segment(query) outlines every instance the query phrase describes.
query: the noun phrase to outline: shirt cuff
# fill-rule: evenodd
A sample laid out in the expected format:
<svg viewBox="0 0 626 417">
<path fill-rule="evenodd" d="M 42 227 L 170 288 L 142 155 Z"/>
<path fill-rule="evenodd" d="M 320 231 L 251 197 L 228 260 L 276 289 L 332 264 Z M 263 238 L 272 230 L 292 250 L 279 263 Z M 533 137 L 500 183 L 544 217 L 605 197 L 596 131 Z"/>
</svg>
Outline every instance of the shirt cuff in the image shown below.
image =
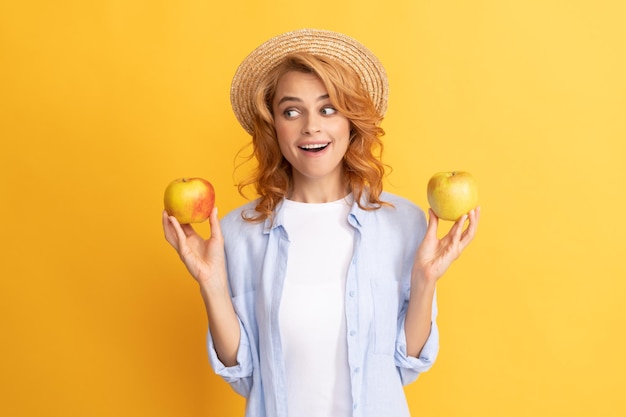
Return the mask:
<svg viewBox="0 0 626 417">
<path fill-rule="evenodd" d="M 224 365 L 218 357 L 210 330 L 207 333 L 207 347 L 210 364 L 215 373 L 230 383 L 236 382 L 239 379 L 251 376 L 252 372 L 252 361 L 249 343 L 246 332 L 240 320 L 239 322 L 240 330 L 240 341 L 237 354 L 237 365 L 229 366 Z"/>
<path fill-rule="evenodd" d="M 406 338 L 404 327 L 404 323 L 403 320 L 398 330 L 398 342 L 396 346 L 396 360 L 399 367 L 411 369 L 417 372 L 424 372 L 431 368 L 437 357 L 439 350 L 439 332 L 436 322 L 431 322 L 431 327 L 429 336 L 424 345 L 418 357 L 409 356 L 407 353 Z"/>
</svg>

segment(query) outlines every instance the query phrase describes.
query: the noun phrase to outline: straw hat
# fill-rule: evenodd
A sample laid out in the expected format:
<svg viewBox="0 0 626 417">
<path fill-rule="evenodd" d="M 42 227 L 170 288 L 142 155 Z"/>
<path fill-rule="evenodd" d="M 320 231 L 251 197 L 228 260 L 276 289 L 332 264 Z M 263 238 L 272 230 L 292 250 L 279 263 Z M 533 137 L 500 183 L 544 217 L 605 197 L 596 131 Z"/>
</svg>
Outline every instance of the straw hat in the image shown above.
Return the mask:
<svg viewBox="0 0 626 417">
<path fill-rule="evenodd" d="M 312 29 L 303 29 L 279 35 L 263 43 L 248 55 L 238 67 L 231 84 L 231 105 L 238 120 L 242 126 L 248 133 L 252 134 L 254 129 L 254 98 L 257 87 L 264 77 L 289 54 L 299 52 L 305 52 L 339 61 L 354 69 L 359 76 L 364 87 L 368 91 L 378 113 L 383 116 L 387 108 L 388 82 L 384 68 L 375 55 L 359 42 L 345 35 L 332 31 Z"/>
</svg>

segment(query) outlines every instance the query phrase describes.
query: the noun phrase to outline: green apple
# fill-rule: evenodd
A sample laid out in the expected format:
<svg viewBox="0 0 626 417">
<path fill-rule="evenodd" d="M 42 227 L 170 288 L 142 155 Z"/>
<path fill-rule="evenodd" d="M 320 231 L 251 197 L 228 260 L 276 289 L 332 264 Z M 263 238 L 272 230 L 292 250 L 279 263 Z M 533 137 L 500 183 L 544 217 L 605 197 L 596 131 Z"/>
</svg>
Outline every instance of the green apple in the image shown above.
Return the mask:
<svg viewBox="0 0 626 417">
<path fill-rule="evenodd" d="M 180 178 L 173 181 L 167 186 L 164 196 L 164 206 L 167 213 L 177 219 L 180 224 L 199 223 L 205 221 L 209 216 L 214 206 L 215 198 L 214 188 L 210 182 L 201 178 Z"/>
<path fill-rule="evenodd" d="M 427 190 L 427 195 L 428 201 L 435 214 L 441 219 L 445 220 L 456 221 L 462 216 L 477 206 L 478 202 L 478 192 L 477 183 L 470 173 L 461 171 L 454 171 L 450 172 L 440 172 L 432 176 L 428 183 Z"/>
</svg>

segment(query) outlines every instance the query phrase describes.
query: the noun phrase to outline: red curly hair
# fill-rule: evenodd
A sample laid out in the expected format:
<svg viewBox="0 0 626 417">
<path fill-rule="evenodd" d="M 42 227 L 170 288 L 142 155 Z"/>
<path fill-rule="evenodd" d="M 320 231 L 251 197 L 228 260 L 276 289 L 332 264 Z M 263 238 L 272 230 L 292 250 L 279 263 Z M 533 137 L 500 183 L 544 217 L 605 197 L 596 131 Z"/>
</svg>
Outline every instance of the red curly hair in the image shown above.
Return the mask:
<svg viewBox="0 0 626 417">
<path fill-rule="evenodd" d="M 350 121 L 350 142 L 343 159 L 345 180 L 358 205 L 364 210 L 376 210 L 386 203 L 380 200 L 383 186 L 382 181 L 385 174 L 385 166 L 381 161 L 383 146 L 381 138 L 385 133 L 380 126 L 382 118 L 377 112 L 368 92 L 364 88 L 356 72 L 339 62 L 333 61 L 306 53 L 296 53 L 288 56 L 266 76 L 256 92 L 256 112 L 252 140 L 253 151 L 249 159 L 256 158 L 257 166 L 251 175 L 238 184 L 239 191 L 243 196 L 243 189 L 248 186 L 253 186 L 260 197 L 253 213 L 242 214 L 247 221 L 262 221 L 271 216 L 278 203 L 287 196 L 292 186 L 292 166 L 283 156 L 279 147 L 274 126 L 274 117 L 272 113 L 272 104 L 279 80 L 287 72 L 295 71 L 313 74 L 319 78 L 327 89 L 331 103 L 344 116 Z"/>
</svg>

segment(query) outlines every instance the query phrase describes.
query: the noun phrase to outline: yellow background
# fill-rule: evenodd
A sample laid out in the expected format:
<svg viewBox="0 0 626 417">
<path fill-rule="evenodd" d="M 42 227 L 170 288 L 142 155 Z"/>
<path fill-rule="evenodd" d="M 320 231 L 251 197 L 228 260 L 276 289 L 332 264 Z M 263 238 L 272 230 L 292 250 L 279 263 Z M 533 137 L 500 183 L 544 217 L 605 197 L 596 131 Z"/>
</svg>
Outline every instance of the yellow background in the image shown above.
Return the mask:
<svg viewBox="0 0 626 417">
<path fill-rule="evenodd" d="M 172 178 L 201 175 L 215 183 L 221 215 L 244 202 L 233 185 L 244 171 L 233 173 L 236 152 L 249 141 L 229 109 L 229 82 L 240 60 L 259 43 L 278 33 L 307 26 L 342 31 L 367 44 L 385 64 L 390 78 L 385 161 L 394 168 L 386 188 L 426 207 L 425 182 L 436 171 L 459 169 L 471 171 L 479 182 L 483 215 L 477 239 L 439 285 L 441 352 L 436 366 L 406 390 L 414 416 L 622 416 L 626 414 L 626 283 L 626 116 L 626 7 L 622 1 L 501 0 L 292 2 L 169 0 L 20 1 L 0 2 L 0 219 L 1 223 L 0 302 L 1 331 L 0 414 L 10 416 L 242 416 L 244 401 L 210 371 L 205 352 L 206 321 L 199 291 L 161 235 L 162 192 Z"/>
</svg>

